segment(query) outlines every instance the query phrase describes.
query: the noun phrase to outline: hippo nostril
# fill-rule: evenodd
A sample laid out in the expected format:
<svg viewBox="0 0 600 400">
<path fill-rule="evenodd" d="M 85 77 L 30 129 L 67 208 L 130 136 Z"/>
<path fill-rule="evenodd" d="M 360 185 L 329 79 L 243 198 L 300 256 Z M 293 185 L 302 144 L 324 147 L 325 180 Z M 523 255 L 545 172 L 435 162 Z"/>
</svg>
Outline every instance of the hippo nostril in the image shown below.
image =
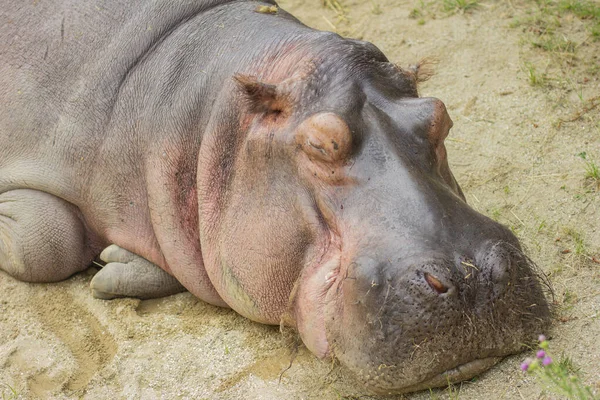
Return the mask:
<svg viewBox="0 0 600 400">
<path fill-rule="evenodd" d="M 492 282 L 497 285 L 504 285 L 508 282 L 511 268 L 511 256 L 509 250 L 504 246 L 496 244 L 488 251 L 484 259 L 483 267 L 490 271 L 490 277 Z"/>
<path fill-rule="evenodd" d="M 491 279 L 494 284 L 501 288 L 507 285 L 509 281 L 510 272 L 510 261 L 506 259 L 497 259 L 491 267 Z"/>
<path fill-rule="evenodd" d="M 432 289 L 434 289 L 437 293 L 442 294 L 447 292 L 449 288 L 445 286 L 442 282 L 432 275 L 428 273 L 424 273 L 424 275 L 425 279 Z"/>
<path fill-rule="evenodd" d="M 480 263 L 482 272 L 480 279 L 486 283 L 491 290 L 486 293 L 493 299 L 498 298 L 506 293 L 510 286 L 519 262 L 519 256 L 514 251 L 510 245 L 503 242 L 490 244 L 488 243 L 481 248 L 481 253 L 476 256 Z"/>
</svg>

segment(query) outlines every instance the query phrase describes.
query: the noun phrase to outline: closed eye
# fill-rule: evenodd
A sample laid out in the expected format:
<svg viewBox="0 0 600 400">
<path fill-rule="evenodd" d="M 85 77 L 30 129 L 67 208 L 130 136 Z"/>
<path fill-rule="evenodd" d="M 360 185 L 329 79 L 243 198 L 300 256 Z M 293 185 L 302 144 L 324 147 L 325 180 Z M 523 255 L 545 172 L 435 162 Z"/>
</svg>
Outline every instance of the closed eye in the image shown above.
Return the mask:
<svg viewBox="0 0 600 400">
<path fill-rule="evenodd" d="M 309 140 L 308 139 L 308 144 L 312 147 L 316 149 L 321 152 L 321 153 L 325 155 L 327 154 L 325 149 L 323 147 L 316 144 L 315 144 Z"/>
</svg>

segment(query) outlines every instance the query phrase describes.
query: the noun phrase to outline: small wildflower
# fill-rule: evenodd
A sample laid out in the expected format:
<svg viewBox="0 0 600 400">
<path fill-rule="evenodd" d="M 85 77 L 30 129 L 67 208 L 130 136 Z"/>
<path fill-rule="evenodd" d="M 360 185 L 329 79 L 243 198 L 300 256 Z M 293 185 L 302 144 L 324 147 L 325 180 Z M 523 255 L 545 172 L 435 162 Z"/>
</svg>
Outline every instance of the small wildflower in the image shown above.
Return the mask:
<svg viewBox="0 0 600 400">
<path fill-rule="evenodd" d="M 551 357 L 547 356 L 545 356 L 542 361 L 542 365 L 545 366 L 551 365 L 552 361 Z"/>
<path fill-rule="evenodd" d="M 539 342 L 543 342 L 547 340 L 546 339 L 545 335 L 541 334 L 538 338 Z"/>
<path fill-rule="evenodd" d="M 526 358 L 521 365 L 521 370 L 531 375 L 535 376 L 543 382 L 551 385 L 555 393 L 571 394 L 570 399 L 590 400 L 595 398 L 590 387 L 584 385 L 576 374 L 569 374 L 567 362 L 554 363 L 550 356 L 549 343 L 544 335 L 539 335 L 539 349 L 535 352 L 536 358 Z"/>
<path fill-rule="evenodd" d="M 537 350 L 536 357 L 540 359 L 545 358 L 546 354 L 545 350 L 539 350 L 538 352 Z"/>
</svg>

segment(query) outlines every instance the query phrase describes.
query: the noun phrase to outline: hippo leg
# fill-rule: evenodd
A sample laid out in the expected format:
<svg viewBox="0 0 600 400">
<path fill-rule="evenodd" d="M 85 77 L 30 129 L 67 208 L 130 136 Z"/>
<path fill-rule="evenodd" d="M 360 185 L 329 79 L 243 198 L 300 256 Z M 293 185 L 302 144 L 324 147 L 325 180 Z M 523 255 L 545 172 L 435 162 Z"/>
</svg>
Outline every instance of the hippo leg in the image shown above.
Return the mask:
<svg viewBox="0 0 600 400">
<path fill-rule="evenodd" d="M 102 299 L 110 299 L 122 297 L 134 297 L 144 299 L 163 297 L 182 292 L 186 290 L 175 278 L 154 264 L 139 256 L 114 244 L 104 249 L 99 258 L 108 263 L 94 276 L 90 284 L 93 296 Z"/>
<path fill-rule="evenodd" d="M 75 273 L 86 269 L 93 258 L 92 250 L 87 242 L 86 228 L 79 216 L 80 212 L 75 206 L 59 198 L 44 192 L 28 189 L 19 189 L 0 193 L 0 268 L 17 279 L 29 282 L 56 282 L 67 278 Z"/>
</svg>

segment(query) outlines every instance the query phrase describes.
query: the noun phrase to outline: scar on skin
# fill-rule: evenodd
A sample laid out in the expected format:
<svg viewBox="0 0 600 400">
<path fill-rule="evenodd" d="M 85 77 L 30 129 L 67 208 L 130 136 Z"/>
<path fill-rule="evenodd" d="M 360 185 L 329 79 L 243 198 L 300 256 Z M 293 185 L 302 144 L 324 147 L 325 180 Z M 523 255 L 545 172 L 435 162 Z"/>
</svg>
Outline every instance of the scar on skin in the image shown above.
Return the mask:
<svg viewBox="0 0 600 400">
<path fill-rule="evenodd" d="M 255 12 L 266 14 L 276 14 L 278 10 L 278 7 L 273 5 L 274 6 L 266 6 L 262 5 L 264 6 L 258 6 L 255 10 Z"/>
</svg>

